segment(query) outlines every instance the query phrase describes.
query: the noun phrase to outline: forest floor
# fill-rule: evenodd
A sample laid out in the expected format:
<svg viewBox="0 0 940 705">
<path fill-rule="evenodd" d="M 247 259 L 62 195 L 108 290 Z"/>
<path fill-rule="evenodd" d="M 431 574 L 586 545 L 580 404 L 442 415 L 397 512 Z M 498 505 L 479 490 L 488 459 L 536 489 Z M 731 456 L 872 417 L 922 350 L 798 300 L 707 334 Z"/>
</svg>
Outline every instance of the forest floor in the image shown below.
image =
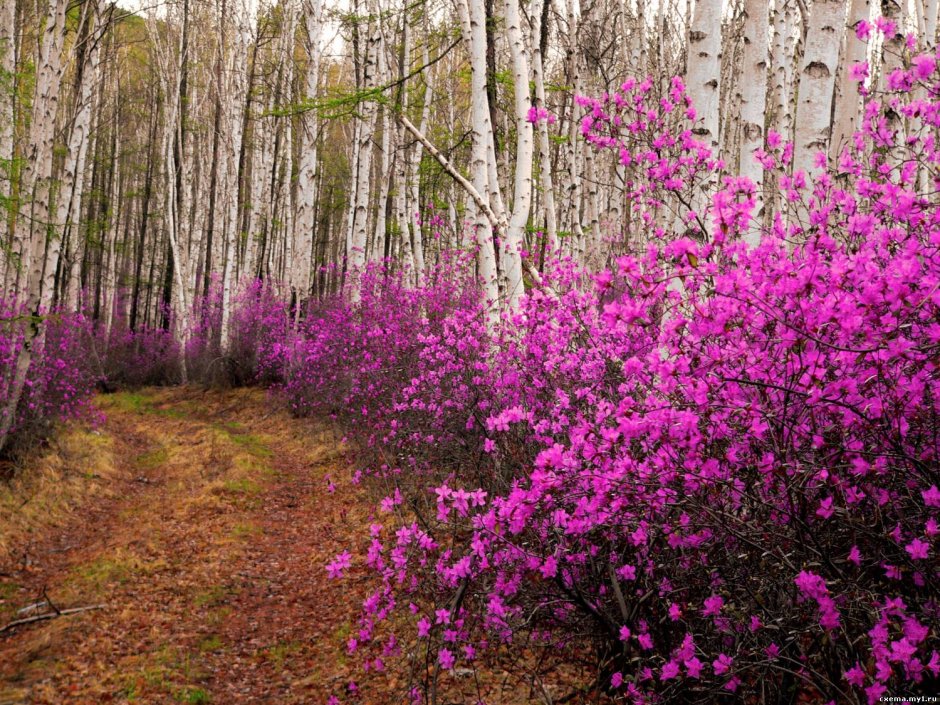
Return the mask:
<svg viewBox="0 0 940 705">
<path fill-rule="evenodd" d="M 374 585 L 362 565 L 374 503 L 366 488 L 349 481 L 351 472 L 340 440 L 329 425 L 293 418 L 262 390 L 207 390 L 189 387 L 122 392 L 97 398 L 101 419 L 93 425 L 70 424 L 30 457 L 14 478 L 0 482 L 0 705 L 134 703 L 325 705 L 331 694 L 346 694 L 350 680 L 359 683 L 355 702 L 361 705 L 400 705 L 407 702 L 401 669 L 365 673 L 346 653 L 345 642 L 356 631 L 362 602 Z M 560 687 L 535 678 L 521 684 L 512 663 L 532 658 L 523 644 L 476 672 L 450 672 L 440 677 L 441 702 L 507 705 L 550 702 L 584 677 L 565 668 Z M 359 563 L 342 581 L 330 580 L 324 566 L 344 549 Z"/>
<path fill-rule="evenodd" d="M 325 703 L 330 693 L 342 691 L 356 665 L 347 663 L 343 647 L 367 588 L 363 578 L 330 583 L 323 566 L 336 553 L 364 542 L 370 504 L 353 484 L 340 482 L 328 490 L 331 475 L 345 470 L 338 440 L 328 428 L 290 418 L 258 390 L 212 391 L 186 388 L 123 393 L 98 398 L 104 418 L 96 427 L 68 428 L 43 451 L 31 478 L 0 488 L 0 625 L 57 609 L 105 606 L 30 623 L 0 632 L 0 705 L 27 703 Z"/>
</svg>

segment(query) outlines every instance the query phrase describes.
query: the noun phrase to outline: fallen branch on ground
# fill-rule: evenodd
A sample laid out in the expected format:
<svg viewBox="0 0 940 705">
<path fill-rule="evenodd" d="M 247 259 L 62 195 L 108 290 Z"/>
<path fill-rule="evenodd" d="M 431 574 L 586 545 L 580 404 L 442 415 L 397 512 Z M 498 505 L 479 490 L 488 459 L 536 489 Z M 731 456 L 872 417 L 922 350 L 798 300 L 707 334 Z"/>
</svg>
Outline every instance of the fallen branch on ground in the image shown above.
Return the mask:
<svg viewBox="0 0 940 705">
<path fill-rule="evenodd" d="M 71 608 L 58 611 L 49 612 L 13 621 L 0 628 L 0 634 L 17 627 L 35 622 L 78 613 L 106 608 L 109 605 L 103 604 Z"/>
</svg>

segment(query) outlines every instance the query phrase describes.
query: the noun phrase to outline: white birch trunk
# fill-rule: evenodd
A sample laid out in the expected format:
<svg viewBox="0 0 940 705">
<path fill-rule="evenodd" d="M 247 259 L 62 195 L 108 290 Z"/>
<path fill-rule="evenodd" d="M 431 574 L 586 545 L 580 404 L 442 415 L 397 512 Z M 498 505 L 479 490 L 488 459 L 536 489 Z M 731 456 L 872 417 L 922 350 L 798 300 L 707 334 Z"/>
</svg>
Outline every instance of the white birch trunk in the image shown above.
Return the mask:
<svg viewBox="0 0 940 705">
<path fill-rule="evenodd" d="M 221 324 L 221 349 L 224 354 L 230 349 L 232 331 L 231 320 L 235 282 L 234 270 L 237 258 L 237 241 L 239 234 L 238 201 L 239 185 L 239 164 L 243 135 L 243 122 L 242 107 L 245 103 L 247 87 L 248 46 L 251 41 L 250 31 L 251 25 L 248 6 L 244 0 L 235 0 L 232 48 L 227 67 L 227 88 L 225 96 L 225 134 L 224 177 L 221 181 L 225 189 L 221 200 L 225 242 L 223 276 Z M 293 48 L 294 11 L 287 7 L 288 19 L 285 30 L 289 46 Z M 290 141 L 288 137 L 286 154 L 291 155 Z M 288 71 L 294 62 L 287 61 Z M 288 228 L 288 238 L 292 231 Z"/>
<path fill-rule="evenodd" d="M 56 229 L 61 233 L 59 248 L 67 230 L 71 232 L 71 246 L 72 254 L 68 270 L 69 284 L 65 301 L 67 307 L 74 308 L 77 304 L 78 279 L 80 264 L 74 255 L 82 251 L 78 245 L 80 212 L 86 171 L 87 154 L 92 138 L 92 130 L 94 114 L 95 90 L 99 75 L 99 51 L 100 43 L 95 35 L 98 25 L 100 9 L 96 1 L 91 8 L 93 14 L 89 37 L 89 44 L 86 64 L 83 68 L 77 99 L 77 112 L 72 123 L 57 197 L 55 221 Z M 44 308 L 51 302 L 54 275 L 57 261 L 52 261 L 46 270 L 48 291 Z"/>
<path fill-rule="evenodd" d="M 296 248 L 291 285 L 298 293 L 298 312 L 300 300 L 309 294 L 313 237 L 317 195 L 317 172 L 318 166 L 317 137 L 318 123 L 316 110 L 310 108 L 300 116 L 300 159 L 298 175 L 296 217 L 294 221 Z M 308 62 L 304 79 L 304 99 L 309 105 L 317 100 L 320 68 L 320 41 L 322 14 L 321 0 L 304 0 L 303 7 L 306 34 L 305 41 Z"/>
<path fill-rule="evenodd" d="M 372 141 L 374 134 L 377 115 L 377 104 L 370 96 L 361 105 L 361 119 L 359 123 L 358 149 L 359 157 L 355 172 L 355 206 L 353 215 L 351 247 L 349 253 L 349 273 L 352 278 L 350 296 L 352 303 L 358 303 L 361 297 L 360 278 L 365 264 L 368 230 L 372 160 Z M 368 91 L 377 87 L 378 73 L 378 55 L 380 40 L 377 24 L 381 19 L 374 7 L 370 5 L 370 12 L 376 16 L 370 18 L 367 31 L 363 81 L 363 89 Z"/>
<path fill-rule="evenodd" d="M 938 6 L 940 6 L 940 0 L 920 0 L 923 4 L 923 10 L 924 24 L 923 35 L 925 42 L 925 49 L 931 49 L 936 47 L 936 43 L 938 18 Z"/>
<path fill-rule="evenodd" d="M 381 125 L 382 130 L 380 160 L 378 172 L 380 182 L 375 222 L 373 243 L 370 260 L 376 263 L 384 258 L 387 223 L 386 225 L 386 206 L 388 199 L 390 182 L 392 177 L 391 171 L 391 141 L 389 111 L 388 106 L 383 106 Z M 385 52 L 384 43 L 380 50 L 379 73 L 379 83 L 383 84 L 387 81 L 389 74 L 384 57 Z"/>
<path fill-rule="evenodd" d="M 553 178 L 551 164 L 551 152 L 547 119 L 537 122 L 542 207 L 545 215 L 545 231 L 546 245 L 551 253 L 558 250 L 558 230 Z M 532 75 L 534 87 L 536 108 L 545 109 L 544 67 L 540 44 L 541 28 L 541 15 L 540 8 L 534 7 L 531 13 L 532 21 L 531 31 L 532 61 Z"/>
<path fill-rule="evenodd" d="M 504 269 L 507 282 L 507 301 L 510 311 L 518 311 L 524 291 L 522 272 L 522 250 L 531 207 L 533 146 L 532 124 L 528 121 L 530 79 L 527 52 L 521 21 L 518 0 L 505 0 L 506 32 L 512 58 L 516 131 L 517 140 L 513 195 L 513 206 L 503 250 Z"/>
<path fill-rule="evenodd" d="M 696 110 L 698 121 L 694 131 L 697 137 L 708 145 L 716 157 L 719 140 L 719 127 L 720 73 L 722 49 L 721 34 L 723 4 L 721 0 L 697 0 L 689 33 L 688 64 L 686 75 L 686 87 Z"/>
<path fill-rule="evenodd" d="M 16 0 L 0 0 L 0 170 L 9 177 L 13 157 L 15 116 L 14 111 L 15 106 L 14 77 L 16 65 L 16 51 L 15 18 Z M 6 239 L 7 231 L 7 217 L 2 218 L 3 226 L 0 230 L 0 243 Z M 8 191 L 5 187 L 3 195 L 10 196 Z"/>
<path fill-rule="evenodd" d="M 558 2 L 565 11 L 568 23 L 568 32 L 566 40 L 566 60 L 568 67 L 568 78 L 572 91 L 565 123 L 567 138 L 564 148 L 564 180 L 563 187 L 565 203 L 565 224 L 568 232 L 567 244 L 569 254 L 580 263 L 584 263 L 585 236 L 581 220 L 581 202 L 582 198 L 581 177 L 581 155 L 582 141 L 580 135 L 580 112 L 572 97 L 582 93 L 581 75 L 581 56 L 579 40 L 580 10 L 578 0 L 571 0 L 565 5 L 563 0 Z"/>
<path fill-rule="evenodd" d="M 409 172 L 409 205 L 407 209 L 407 216 L 410 220 L 410 230 L 412 237 L 408 245 L 414 259 L 415 277 L 416 282 L 420 282 L 425 272 L 426 267 L 423 237 L 421 228 L 416 221 L 416 215 L 420 210 L 420 181 L 419 172 L 424 149 L 424 145 L 419 141 L 412 151 Z M 422 133 L 426 134 L 430 118 L 430 110 L 433 96 L 434 78 L 433 68 L 429 68 L 424 71 L 425 83 L 425 90 L 423 100 L 420 127 Z M 429 64 L 429 52 L 425 41 L 423 48 L 422 57 L 423 65 Z"/>
<path fill-rule="evenodd" d="M 499 292 L 494 236 L 491 219 L 486 217 L 486 210 L 490 208 L 488 154 L 492 144 L 492 128 L 490 124 L 488 100 L 486 90 L 486 52 L 485 11 L 483 0 L 461 0 L 467 20 L 471 66 L 471 118 L 472 132 L 471 165 L 472 184 L 477 193 L 477 217 L 474 224 L 477 249 L 478 268 L 487 304 L 486 318 L 488 329 L 492 331 L 498 318 Z"/>
<path fill-rule="evenodd" d="M 797 112 L 795 126 L 793 169 L 811 175 L 816 173 L 815 160 L 818 152 L 828 153 L 831 130 L 830 119 L 840 44 L 845 24 L 846 0 L 815 0 L 811 9 L 799 82 Z"/>
<path fill-rule="evenodd" d="M 764 168 L 755 160 L 755 151 L 763 148 L 766 105 L 769 39 L 769 8 L 767 0 L 747 0 L 745 5 L 746 19 L 744 34 L 744 74 L 746 78 L 741 80 L 741 109 L 740 116 L 742 132 L 739 154 L 739 172 L 753 182 L 756 190 L 756 201 L 754 218 L 748 228 L 745 238 L 750 245 L 759 244 L 764 205 L 763 182 Z"/>
<path fill-rule="evenodd" d="M 861 108 L 861 97 L 858 91 L 858 82 L 852 79 L 850 69 L 854 64 L 866 61 L 868 44 L 857 37 L 855 29 L 863 21 L 868 21 L 871 16 L 870 0 L 851 0 L 847 31 L 845 33 L 845 50 L 839 77 L 838 89 L 835 96 L 833 131 L 830 147 L 830 159 L 837 160 L 845 147 L 849 144 L 858 127 Z"/>
<path fill-rule="evenodd" d="M 48 8 L 41 40 L 39 60 L 36 69 L 36 83 L 32 111 L 27 157 L 21 176 L 21 206 L 24 199 L 27 212 L 21 213 L 17 221 L 15 236 L 22 246 L 20 267 L 15 292 L 27 292 L 25 300 L 26 310 L 33 315 L 44 313 L 40 308 L 42 292 L 47 228 L 50 217 L 50 183 L 52 178 L 56 117 L 62 70 L 62 50 L 64 42 L 66 6 L 65 0 L 52 0 Z M 0 450 L 6 445 L 32 360 L 33 342 L 41 335 L 43 328 L 41 321 L 33 319 L 28 323 L 8 388 L 9 396 L 0 414 Z"/>
<path fill-rule="evenodd" d="M 175 176 L 177 165 L 174 149 L 174 139 L 181 129 L 180 96 L 180 84 L 183 64 L 185 57 L 174 39 L 165 43 L 161 40 L 162 30 L 159 22 L 153 20 L 147 25 L 155 46 L 164 99 L 164 127 L 161 142 L 161 151 L 163 156 L 164 202 L 164 226 L 169 243 L 173 265 L 174 284 L 171 303 L 175 336 L 181 347 L 180 368 L 183 383 L 189 381 L 185 353 L 189 338 L 188 316 L 190 311 L 185 274 L 188 270 L 188 261 L 181 246 L 178 214 L 175 196 Z"/>
</svg>

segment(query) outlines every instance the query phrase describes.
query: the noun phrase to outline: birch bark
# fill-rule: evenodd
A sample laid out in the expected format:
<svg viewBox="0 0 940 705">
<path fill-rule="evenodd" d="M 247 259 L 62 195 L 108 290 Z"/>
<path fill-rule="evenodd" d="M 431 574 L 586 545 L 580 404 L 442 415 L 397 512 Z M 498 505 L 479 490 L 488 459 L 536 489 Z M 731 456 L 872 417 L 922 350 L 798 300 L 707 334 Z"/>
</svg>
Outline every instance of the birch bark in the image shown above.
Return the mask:
<svg viewBox="0 0 940 705">
<path fill-rule="evenodd" d="M 517 140 L 513 195 L 513 206 L 503 251 L 504 270 L 507 282 L 507 302 L 511 312 L 518 311 L 524 291 L 522 272 L 522 250 L 531 207 L 533 146 L 532 123 L 528 120 L 530 79 L 525 35 L 522 30 L 518 0 L 506 0 L 505 5 L 507 37 L 512 58 L 516 131 Z"/>
<path fill-rule="evenodd" d="M 296 217 L 294 223 L 297 246 L 291 286 L 297 290 L 299 299 L 305 298 L 309 294 L 312 244 L 316 210 L 318 157 L 317 146 L 318 119 L 316 110 L 309 109 L 300 116 L 300 159 L 298 175 Z M 307 63 L 304 79 L 304 99 L 310 108 L 318 96 L 320 65 L 320 40 L 322 20 L 322 9 L 321 0 L 304 0 L 303 6 Z"/>
<path fill-rule="evenodd" d="M 869 20 L 871 15 L 870 0 L 851 0 L 847 31 L 845 33 L 845 48 L 835 100 L 832 138 L 830 142 L 830 158 L 836 160 L 847 145 L 857 129 L 860 115 L 861 99 L 858 89 L 858 83 L 852 78 L 850 69 L 854 64 L 867 61 L 867 43 L 858 38 L 855 29 L 861 22 Z"/>
<path fill-rule="evenodd" d="M 744 70 L 746 79 L 741 81 L 741 108 L 740 117 L 742 132 L 739 154 L 739 171 L 754 183 L 756 192 L 756 202 L 754 218 L 748 228 L 745 238 L 750 245 L 759 244 L 764 205 L 763 180 L 764 170 L 755 158 L 755 151 L 763 148 L 766 105 L 769 38 L 769 5 L 767 0 L 747 0 L 745 7 L 746 19 L 744 34 Z"/>
<path fill-rule="evenodd" d="M 365 264 L 370 200 L 370 185 L 372 166 L 372 141 L 374 134 L 377 115 L 377 106 L 375 100 L 368 95 L 361 105 L 361 116 L 358 139 L 358 161 L 355 171 L 355 202 L 348 264 L 352 281 L 350 296 L 352 302 L 357 303 L 361 298 L 360 277 Z M 365 60 L 363 70 L 363 91 L 373 90 L 377 87 L 378 59 L 380 37 L 377 24 L 380 20 L 375 3 L 370 5 L 370 17 L 367 31 Z"/>
<path fill-rule="evenodd" d="M 799 82 L 797 114 L 795 124 L 793 171 L 802 171 L 809 176 L 818 172 L 815 165 L 816 153 L 828 153 L 831 131 L 830 119 L 841 38 L 844 30 L 846 9 L 845 0 L 815 0 L 811 9 Z"/>
</svg>

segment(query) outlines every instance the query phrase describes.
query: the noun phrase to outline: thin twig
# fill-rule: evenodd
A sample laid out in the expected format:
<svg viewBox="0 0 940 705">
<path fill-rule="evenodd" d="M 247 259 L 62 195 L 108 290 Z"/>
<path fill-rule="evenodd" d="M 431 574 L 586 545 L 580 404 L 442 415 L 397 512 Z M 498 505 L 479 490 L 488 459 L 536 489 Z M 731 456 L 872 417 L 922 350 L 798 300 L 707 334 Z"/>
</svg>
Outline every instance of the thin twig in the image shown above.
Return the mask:
<svg viewBox="0 0 940 705">
<path fill-rule="evenodd" d="M 0 634 L 17 627 L 36 622 L 93 610 L 104 609 L 109 606 L 106 604 L 93 605 L 66 609 L 55 612 L 50 612 L 13 621 L 0 628 Z"/>
</svg>

